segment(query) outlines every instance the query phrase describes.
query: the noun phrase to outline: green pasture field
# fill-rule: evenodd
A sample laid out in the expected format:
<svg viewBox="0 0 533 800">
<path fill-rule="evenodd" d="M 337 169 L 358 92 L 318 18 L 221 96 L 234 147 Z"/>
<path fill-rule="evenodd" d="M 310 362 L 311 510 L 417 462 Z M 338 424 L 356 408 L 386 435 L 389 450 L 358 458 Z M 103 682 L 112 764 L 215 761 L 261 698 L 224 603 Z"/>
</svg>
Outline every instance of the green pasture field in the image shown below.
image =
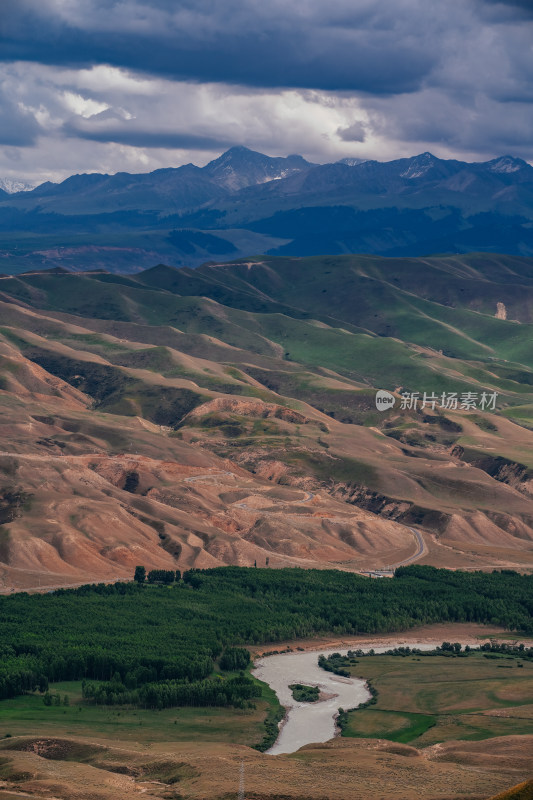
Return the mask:
<svg viewBox="0 0 533 800">
<path fill-rule="evenodd" d="M 274 714 L 280 706 L 275 694 L 265 683 L 255 681 L 263 687 L 263 696 L 255 701 L 255 708 L 244 709 L 204 707 L 181 707 L 157 710 L 117 706 L 101 706 L 89 705 L 83 701 L 81 681 L 66 681 L 50 684 L 50 693 L 60 693 L 62 702 L 65 695 L 69 698 L 69 706 L 45 706 L 42 695 L 38 693 L 24 695 L 0 702 L 0 738 L 41 735 L 111 740 L 146 745 L 162 742 L 186 742 L 191 741 L 220 742 L 231 744 L 258 745 L 265 735 L 264 721 L 268 713 Z"/>
<path fill-rule="evenodd" d="M 402 657 L 381 655 L 362 658 L 350 668 L 351 675 L 368 679 L 378 692 L 377 703 L 366 708 L 350 712 L 343 736 L 379 738 L 422 746 L 455 739 L 477 740 L 506 735 L 533 734 L 533 663 L 512 658 L 485 659 L 481 653 L 464 658 L 417 656 Z"/>
</svg>

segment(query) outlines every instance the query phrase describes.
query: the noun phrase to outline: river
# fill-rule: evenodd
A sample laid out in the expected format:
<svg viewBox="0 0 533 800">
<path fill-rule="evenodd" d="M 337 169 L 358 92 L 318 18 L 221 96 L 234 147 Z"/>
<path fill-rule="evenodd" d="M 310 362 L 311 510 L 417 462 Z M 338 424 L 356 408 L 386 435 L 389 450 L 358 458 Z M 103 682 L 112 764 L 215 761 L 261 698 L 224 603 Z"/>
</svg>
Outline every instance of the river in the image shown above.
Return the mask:
<svg viewBox="0 0 533 800">
<path fill-rule="evenodd" d="M 318 667 L 318 656 L 338 652 L 344 655 L 351 649 L 358 649 L 355 644 L 350 648 L 295 652 L 264 657 L 256 660 L 253 672 L 254 676 L 269 685 L 275 692 L 280 702 L 288 710 L 275 743 L 267 752 L 273 755 L 294 752 L 306 744 L 325 742 L 334 737 L 336 728 L 335 718 L 340 707 L 347 709 L 356 707 L 359 703 L 367 701 L 370 696 L 364 680 L 356 678 L 343 678 Z M 319 687 L 326 698 L 315 703 L 296 702 L 288 685 L 295 683 Z M 414 641 L 408 643 L 410 647 L 416 647 L 423 650 L 433 650 L 437 643 L 419 643 Z M 376 654 L 407 643 L 391 643 L 383 647 L 374 647 Z M 366 651 L 371 648 L 360 648 Z"/>
</svg>

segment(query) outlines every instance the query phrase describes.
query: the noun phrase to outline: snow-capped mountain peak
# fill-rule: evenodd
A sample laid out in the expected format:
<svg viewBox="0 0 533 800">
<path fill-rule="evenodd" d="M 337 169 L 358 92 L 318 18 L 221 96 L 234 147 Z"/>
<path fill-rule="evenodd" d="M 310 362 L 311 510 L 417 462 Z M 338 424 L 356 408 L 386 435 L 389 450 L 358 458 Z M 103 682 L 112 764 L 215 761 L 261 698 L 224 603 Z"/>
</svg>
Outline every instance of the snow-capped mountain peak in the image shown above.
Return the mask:
<svg viewBox="0 0 533 800">
<path fill-rule="evenodd" d="M 519 171 L 524 166 L 524 162 L 520 159 L 514 158 L 511 156 L 503 156 L 490 162 L 490 171 L 497 173 L 511 173 Z"/>
<path fill-rule="evenodd" d="M 364 163 L 369 160 L 364 158 L 348 157 L 344 157 L 335 163 L 343 164 L 349 166 L 357 166 Z"/>
<path fill-rule="evenodd" d="M 430 152 L 426 152 L 417 156 L 416 156 L 411 159 L 408 167 L 404 172 L 400 173 L 400 176 L 408 179 L 413 179 L 421 177 L 429 171 L 436 161 L 435 157 Z"/>
<path fill-rule="evenodd" d="M 16 193 L 22 191 L 31 191 L 35 186 L 35 184 L 30 184 L 19 180 L 7 178 L 0 178 L 0 189 L 10 194 Z"/>
<path fill-rule="evenodd" d="M 241 146 L 231 148 L 219 157 L 205 166 L 203 170 L 213 181 L 226 188 L 235 191 L 245 187 L 282 179 L 293 173 L 301 171 L 313 165 L 298 155 L 292 155 L 285 157 L 270 157 Z"/>
</svg>

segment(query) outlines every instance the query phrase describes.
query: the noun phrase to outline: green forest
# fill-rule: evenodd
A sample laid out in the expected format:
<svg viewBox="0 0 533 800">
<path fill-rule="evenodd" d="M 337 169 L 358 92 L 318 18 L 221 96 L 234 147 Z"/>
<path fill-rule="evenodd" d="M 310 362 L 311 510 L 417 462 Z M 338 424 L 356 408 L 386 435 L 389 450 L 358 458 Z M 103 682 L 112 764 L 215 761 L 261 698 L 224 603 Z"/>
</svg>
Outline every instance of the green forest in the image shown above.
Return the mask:
<svg viewBox="0 0 533 800">
<path fill-rule="evenodd" d="M 405 630 L 418 625 L 440 622 L 466 622 L 489 623 L 528 633 L 533 633 L 533 577 L 510 571 L 488 573 L 452 571 L 416 565 L 398 569 L 393 579 L 374 580 L 333 570 L 271 569 L 229 567 L 186 571 L 180 580 L 168 585 L 132 583 L 98 584 L 41 595 L 18 594 L 0 598 L 0 700 L 36 690 L 46 693 L 49 681 L 84 680 L 86 702 L 127 703 L 160 708 L 175 705 L 239 705 L 252 702 L 257 690 L 245 673 L 250 658 L 242 646 L 307 637 L 323 633 L 352 635 Z"/>
</svg>

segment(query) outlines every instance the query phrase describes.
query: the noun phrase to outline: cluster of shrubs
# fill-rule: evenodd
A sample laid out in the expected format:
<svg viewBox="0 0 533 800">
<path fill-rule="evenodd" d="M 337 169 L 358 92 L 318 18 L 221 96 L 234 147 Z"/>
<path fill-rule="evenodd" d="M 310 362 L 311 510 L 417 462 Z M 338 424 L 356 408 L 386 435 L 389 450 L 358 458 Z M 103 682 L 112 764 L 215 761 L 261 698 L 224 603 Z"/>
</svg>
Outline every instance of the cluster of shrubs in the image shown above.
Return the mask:
<svg viewBox="0 0 533 800">
<path fill-rule="evenodd" d="M 44 695 L 43 699 L 44 705 L 49 706 L 69 706 L 70 704 L 68 695 L 64 695 L 63 700 L 59 693 L 50 693 L 48 690 Z"/>
<path fill-rule="evenodd" d="M 404 657 L 409 656 L 417 656 L 432 657 L 436 656 L 453 657 L 467 657 L 472 654 L 481 652 L 487 657 L 502 655 L 529 659 L 533 659 L 533 647 L 527 647 L 523 644 L 513 644 L 493 642 L 484 643 L 478 647 L 464 646 L 457 642 L 452 643 L 446 641 L 432 650 L 423 650 L 406 646 L 402 646 L 385 651 L 383 655 Z M 347 657 L 375 655 L 375 651 L 371 650 L 365 653 L 361 650 L 348 651 Z"/>
<path fill-rule="evenodd" d="M 345 710 L 341 708 L 338 709 L 337 724 L 342 734 L 347 726 L 349 721 L 348 714 L 356 710 L 361 710 L 377 703 L 379 691 L 372 685 L 370 680 L 366 679 L 366 686 L 371 696 L 368 700 L 360 703 L 356 707 Z"/>
<path fill-rule="evenodd" d="M 266 720 L 264 723 L 265 733 L 260 743 L 253 747 L 260 752 L 264 752 L 274 745 L 279 735 L 279 724 L 283 718 L 285 713 L 285 710 L 279 703 L 274 710 L 270 705 Z"/>
<path fill-rule="evenodd" d="M 377 703 L 378 694 L 378 690 L 372 685 L 368 678 L 366 681 L 367 688 L 371 696 L 367 701 L 362 702 L 358 704 L 357 708 L 362 709 L 366 708 Z"/>
<path fill-rule="evenodd" d="M 287 646 L 286 648 L 279 650 L 270 650 L 262 653 L 261 656 L 263 658 L 276 655 L 288 653 L 293 652 L 293 648 Z M 304 648 L 299 647 L 295 648 L 300 651 L 304 651 Z"/>
<path fill-rule="evenodd" d="M 423 650 L 415 647 L 401 646 L 385 651 L 380 655 L 403 657 L 414 656 L 433 657 L 437 656 L 452 657 L 466 657 L 475 653 L 483 653 L 486 658 L 496 658 L 502 655 L 527 659 L 533 659 L 533 647 L 527 647 L 523 644 L 514 644 L 490 642 L 485 643 L 476 648 L 468 645 L 464 647 L 459 643 L 443 642 L 440 646 L 436 646 L 433 650 Z M 357 663 L 357 659 L 376 655 L 375 650 L 371 649 L 367 651 L 357 649 L 348 651 L 345 656 L 335 653 L 327 657 L 320 655 L 318 662 L 320 667 L 324 669 L 346 677 L 351 674 L 345 669 Z"/>
<path fill-rule="evenodd" d="M 341 708 L 338 709 L 337 724 L 342 734 L 348 725 L 349 719 L 348 714 L 356 710 L 361 710 L 370 706 L 377 704 L 378 696 L 378 690 L 374 687 L 369 679 L 366 679 L 366 685 L 371 697 L 366 701 L 359 703 L 357 707 L 351 708 L 346 710 Z"/>
<path fill-rule="evenodd" d="M 334 653 L 329 656 L 319 655 L 318 664 L 322 669 L 344 677 L 350 677 L 350 672 L 344 667 L 357 663 L 356 661 L 348 656 L 343 656 L 339 653 Z"/>
<path fill-rule="evenodd" d="M 320 691 L 318 687 L 314 686 L 309 686 L 297 683 L 289 685 L 289 688 L 292 692 L 293 699 L 298 702 L 316 702 L 319 698 Z"/>
</svg>

